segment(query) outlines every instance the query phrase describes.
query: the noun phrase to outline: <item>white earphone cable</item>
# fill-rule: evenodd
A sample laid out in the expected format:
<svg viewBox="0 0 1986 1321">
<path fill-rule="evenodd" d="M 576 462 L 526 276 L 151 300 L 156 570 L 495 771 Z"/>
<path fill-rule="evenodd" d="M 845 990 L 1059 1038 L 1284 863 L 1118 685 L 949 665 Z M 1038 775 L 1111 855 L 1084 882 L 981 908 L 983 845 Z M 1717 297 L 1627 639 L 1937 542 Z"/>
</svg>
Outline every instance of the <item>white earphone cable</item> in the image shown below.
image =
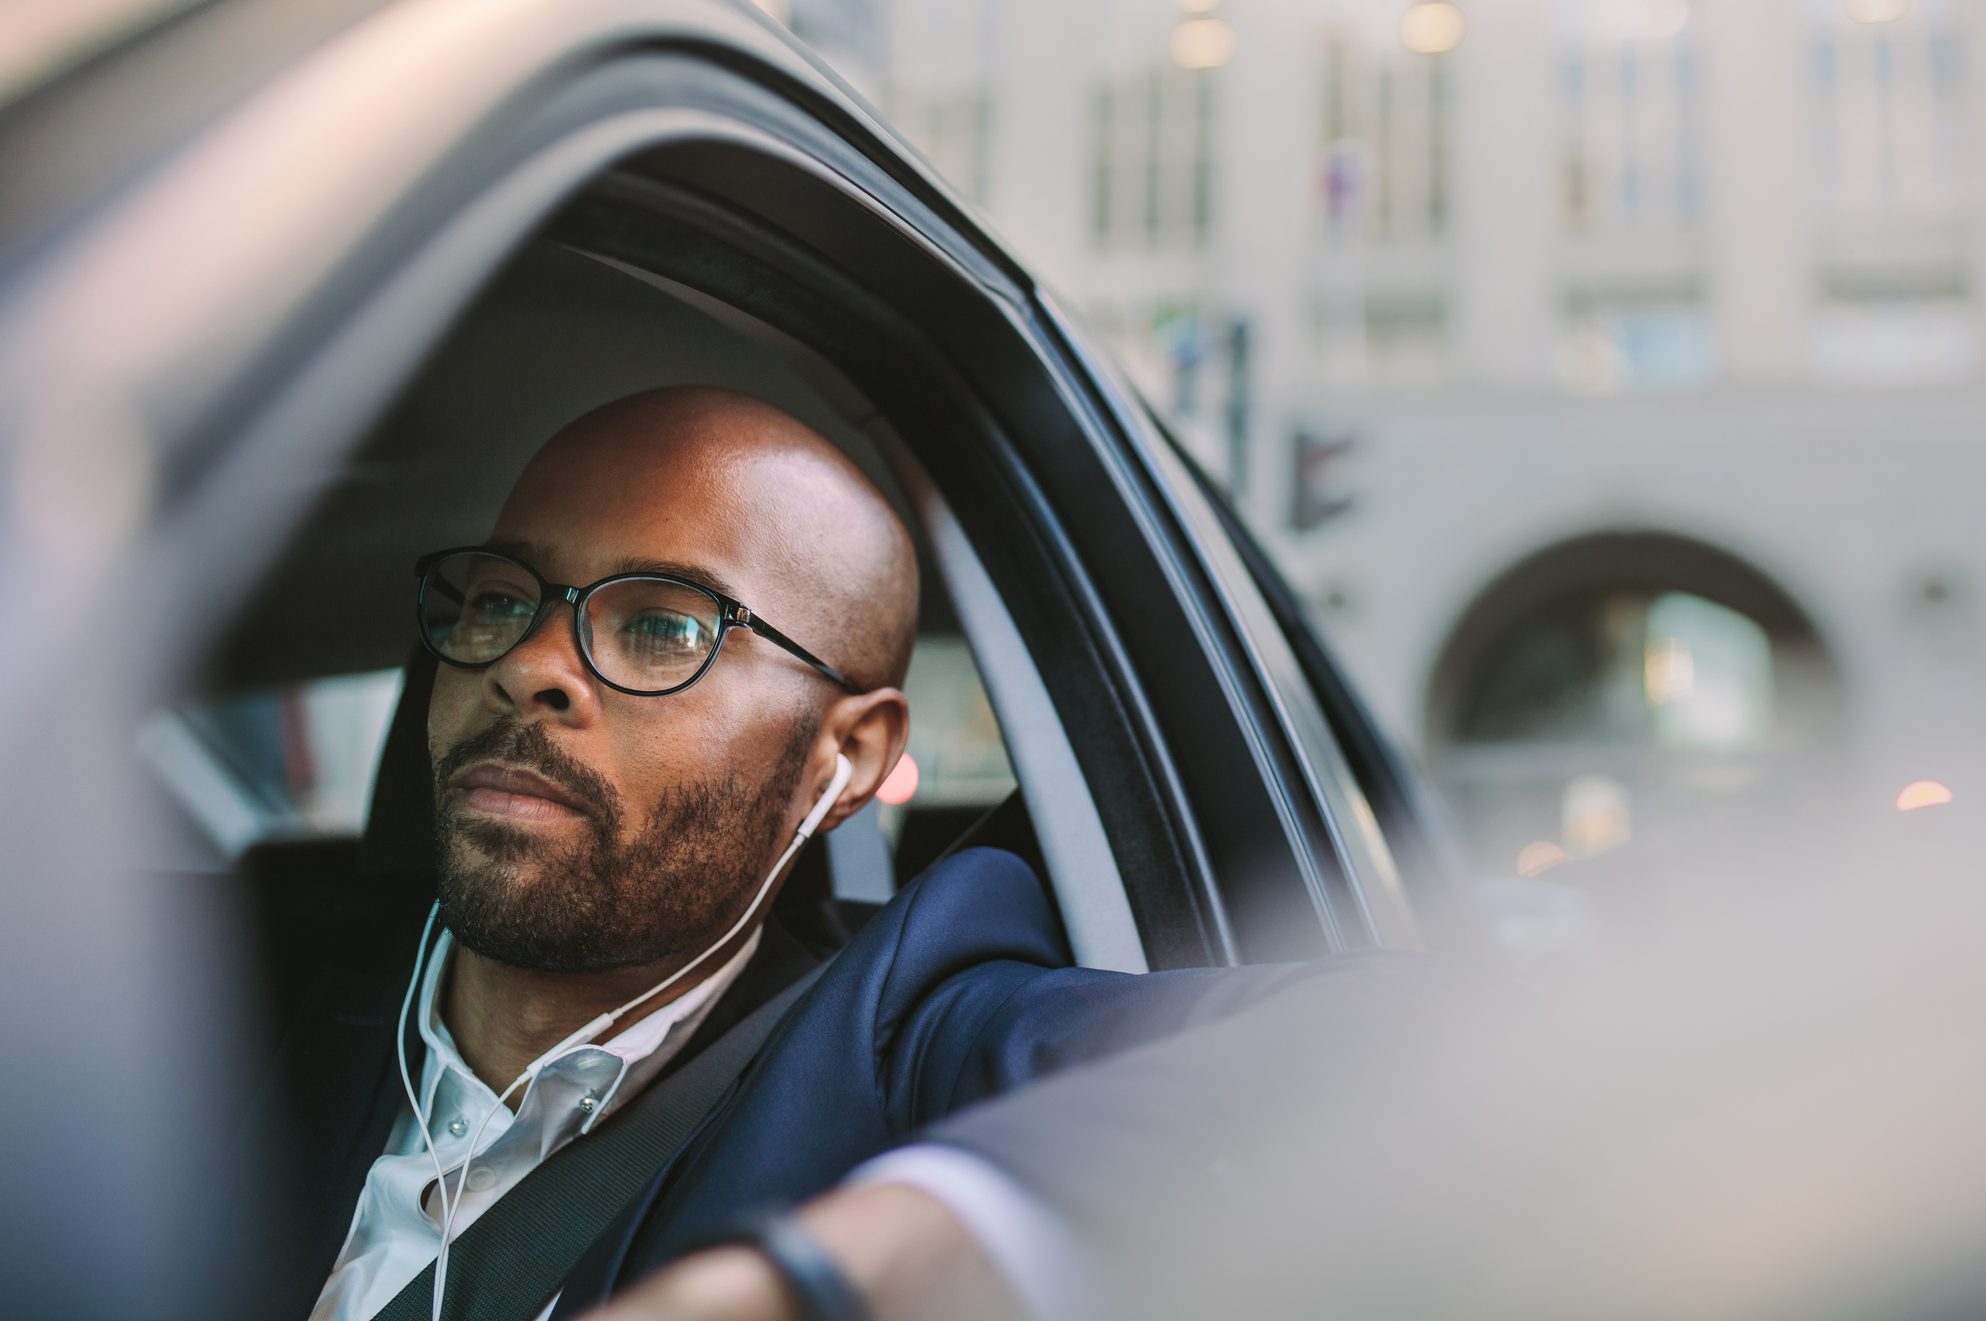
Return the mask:
<svg viewBox="0 0 1986 1321">
<path fill-rule="evenodd" d="M 404 1091 L 408 1097 L 423 1144 L 433 1164 L 437 1182 L 442 1192 L 444 1212 L 448 1206 L 445 1175 L 424 1113 L 411 1080 L 406 1051 L 407 1020 L 420 983 L 429 948 L 429 940 L 438 915 L 438 900 L 431 908 L 421 934 L 414 971 L 401 1007 L 396 1033 L 396 1054 Z"/>
<path fill-rule="evenodd" d="M 533 1076 L 532 1068 L 528 1068 L 509 1085 L 488 1110 L 471 1137 L 453 1196 L 447 1196 L 445 1177 L 443 1181 L 444 1214 L 432 1296 L 432 1321 L 440 1321 L 444 1296 L 448 1255 L 454 1216 L 463 1196 L 479 1143 L 490 1121 L 521 1083 Z"/>
</svg>

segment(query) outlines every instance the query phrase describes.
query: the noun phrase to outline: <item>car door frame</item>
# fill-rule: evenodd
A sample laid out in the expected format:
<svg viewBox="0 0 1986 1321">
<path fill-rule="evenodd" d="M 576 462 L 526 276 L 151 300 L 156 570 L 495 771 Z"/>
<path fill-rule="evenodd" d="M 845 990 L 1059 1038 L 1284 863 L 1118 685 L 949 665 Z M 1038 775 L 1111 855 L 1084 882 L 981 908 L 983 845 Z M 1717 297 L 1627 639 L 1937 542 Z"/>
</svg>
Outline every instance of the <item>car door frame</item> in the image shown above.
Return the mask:
<svg viewBox="0 0 1986 1321">
<path fill-rule="evenodd" d="M 956 492 L 990 479 L 1027 521 L 990 524 L 973 533 L 996 584 L 1015 603 L 1093 793 L 1152 966 L 1281 958 L 1410 938 L 1395 873 L 1322 719 L 1220 530 L 1075 331 L 957 201 L 849 91 L 769 23 L 716 3 L 685 3 L 666 10 L 600 1 L 469 25 L 443 4 L 401 4 L 356 22 L 191 141 L 118 202 L 79 217 L 0 310 L 0 347 L 17 384 L 52 378 L 132 417 L 158 467 L 156 516 L 122 551 L 200 568 L 202 600 L 151 622 L 188 655 L 254 581 L 240 544 L 277 544 L 346 447 L 516 245 L 612 163 L 636 160 L 700 184 L 733 250 L 751 238 L 756 271 L 781 270 L 800 292 L 831 279 L 842 307 L 896 316 L 916 333 L 888 337 L 900 354 L 949 337 L 946 417 L 974 420 L 985 452 L 943 476 Z M 205 202 L 245 193 L 289 154 L 319 167 L 242 252 L 197 249 Z M 449 64 L 475 76 L 401 88 L 366 123 L 393 136 L 358 141 L 331 111 L 340 82 L 447 47 Z M 101 342 L 76 311 L 143 270 L 166 286 Z M 816 342 L 822 329 L 788 307 L 769 310 Z"/>
</svg>

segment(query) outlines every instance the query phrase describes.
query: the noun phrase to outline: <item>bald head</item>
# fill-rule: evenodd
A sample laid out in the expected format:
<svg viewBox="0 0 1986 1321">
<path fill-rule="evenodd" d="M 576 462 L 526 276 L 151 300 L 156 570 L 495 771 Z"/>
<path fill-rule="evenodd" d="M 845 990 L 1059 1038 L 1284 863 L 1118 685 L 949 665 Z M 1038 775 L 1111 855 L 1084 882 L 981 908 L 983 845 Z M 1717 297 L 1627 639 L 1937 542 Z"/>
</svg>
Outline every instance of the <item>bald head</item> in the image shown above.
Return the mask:
<svg viewBox="0 0 1986 1321">
<path fill-rule="evenodd" d="M 840 449 L 800 420 L 762 400 L 730 390 L 697 386 L 652 390 L 610 402 L 573 421 L 541 448 L 520 477 L 499 521 L 500 529 L 526 503 L 597 504 L 603 519 L 638 535 L 644 520 L 671 542 L 701 523 L 738 596 L 773 625 L 866 688 L 901 684 L 917 634 L 918 572 L 912 539 L 885 496 Z"/>
<path fill-rule="evenodd" d="M 553 583 L 587 584 L 624 574 L 670 575 L 734 598 L 772 629 L 853 681 L 850 693 L 765 633 L 741 627 L 709 634 L 695 615 L 648 608 L 617 617 L 597 597 L 582 620 L 556 598 L 491 662 L 437 667 L 427 731 L 435 777 L 441 911 L 465 948 L 500 965 L 556 972 L 655 971 L 706 947 L 744 913 L 817 802 L 827 831 L 869 802 L 904 751 L 909 709 L 900 687 L 916 632 L 917 570 L 909 534 L 881 493 L 841 451 L 798 420 L 759 400 L 723 390 L 680 387 L 623 398 L 585 415 L 554 436 L 529 462 L 498 517 L 491 544 Z M 649 696 L 612 687 L 591 664 L 584 631 L 601 626 L 615 646 L 670 651 L 721 644 L 706 668 L 682 688 Z M 488 559 L 473 599 L 490 620 L 513 619 L 524 578 Z"/>
</svg>

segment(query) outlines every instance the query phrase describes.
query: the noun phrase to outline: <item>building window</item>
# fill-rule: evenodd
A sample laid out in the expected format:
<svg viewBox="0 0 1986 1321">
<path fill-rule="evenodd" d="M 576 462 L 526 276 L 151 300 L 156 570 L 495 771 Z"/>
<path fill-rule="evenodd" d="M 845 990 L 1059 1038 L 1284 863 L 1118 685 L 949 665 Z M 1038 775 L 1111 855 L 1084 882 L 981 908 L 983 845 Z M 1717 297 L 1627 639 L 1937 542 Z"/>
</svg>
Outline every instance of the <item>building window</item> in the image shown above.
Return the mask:
<svg viewBox="0 0 1986 1321">
<path fill-rule="evenodd" d="M 896 86 L 889 95 L 889 118 L 931 163 L 950 185 L 972 200 L 983 201 L 986 196 L 990 102 L 985 90 L 928 93 Z"/>
<path fill-rule="evenodd" d="M 1419 53 L 1403 48 L 1396 10 L 1369 7 L 1339 12 L 1323 33 L 1319 109 L 1321 242 L 1318 282 L 1310 310 L 1319 380 L 1333 387 L 1385 389 L 1438 384 L 1448 375 L 1449 352 L 1442 243 L 1449 227 L 1455 56 Z"/>
<path fill-rule="evenodd" d="M 1212 224 L 1214 188 L 1212 154 L 1213 87 L 1208 72 L 1164 66 L 1098 86 L 1092 102 L 1092 150 L 1091 231 L 1097 246 L 1108 249 L 1171 249 L 1204 247 Z"/>
<path fill-rule="evenodd" d="M 1563 212 L 1567 229 L 1579 235 L 1688 229 L 1700 221 L 1702 167 L 1700 57 L 1687 5 L 1630 0 L 1567 0 L 1559 6 L 1561 122 L 1563 126 Z"/>
<path fill-rule="evenodd" d="M 1568 389 L 1579 393 L 1602 394 L 1688 389 L 1706 385 L 1714 375 L 1715 363 L 1709 319 L 1700 303 L 1693 299 L 1603 299 L 1578 298 L 1567 303 L 1560 353 L 1561 378 Z"/>
<path fill-rule="evenodd" d="M 1435 386 L 1446 380 L 1450 358 L 1446 303 L 1439 293 L 1378 295 L 1357 290 L 1353 297 L 1322 295 L 1311 304 L 1311 326 L 1323 380 L 1346 387 L 1390 389 Z"/>
<path fill-rule="evenodd" d="M 1396 35 L 1365 24 L 1344 23 L 1327 35 L 1322 74 L 1323 203 L 1328 232 L 1338 238 L 1357 237 L 1384 243 L 1433 241 L 1442 235 L 1448 218 L 1448 167 L 1452 80 L 1450 56 L 1413 54 L 1401 48 Z"/>
<path fill-rule="evenodd" d="M 1980 335 L 1976 305 L 1960 293 L 1837 294 L 1822 301 L 1813 323 L 1812 363 L 1816 374 L 1825 383 L 1872 386 L 1918 386 L 1963 382 L 1975 376 L 1980 366 Z"/>
<path fill-rule="evenodd" d="M 1821 210 L 1839 226 L 1956 220 L 1963 202 L 1962 189 L 1973 164 L 1968 156 L 1960 37 L 1954 0 L 1917 0 L 1889 22 L 1856 22 L 1839 0 L 1811 0 L 1809 81 L 1815 104 L 1817 167 Z"/>
</svg>

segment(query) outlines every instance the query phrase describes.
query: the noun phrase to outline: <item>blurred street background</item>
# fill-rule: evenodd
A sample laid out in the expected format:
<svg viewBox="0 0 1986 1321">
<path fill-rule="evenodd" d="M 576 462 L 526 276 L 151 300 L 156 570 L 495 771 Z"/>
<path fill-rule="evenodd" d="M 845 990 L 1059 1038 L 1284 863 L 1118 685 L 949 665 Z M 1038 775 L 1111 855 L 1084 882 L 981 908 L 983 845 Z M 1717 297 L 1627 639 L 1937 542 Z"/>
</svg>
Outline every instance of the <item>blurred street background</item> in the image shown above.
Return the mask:
<svg viewBox="0 0 1986 1321">
<path fill-rule="evenodd" d="M 1986 326 L 1986 5 L 1938 0 L 768 0 L 769 8 L 859 87 L 1113 349 L 1278 555 L 1377 716 L 1429 773 L 1481 876 L 1543 875 L 1793 777 L 1836 774 L 1884 812 L 1963 791 L 1961 759 L 1986 730 L 1980 599 L 1986 552 L 1981 343 Z"/>
<path fill-rule="evenodd" d="M 1099 334 L 1276 555 L 1379 722 L 1425 773 L 1477 880 L 1522 896 L 1532 937 L 1555 941 L 1552 899 L 1606 873 L 1693 863 L 1692 837 L 1772 796 L 1806 810 L 1913 811 L 1977 793 L 1986 741 L 1986 519 L 1986 372 L 1986 4 L 1954 0 L 764 0 L 764 6 L 863 93 L 995 227 L 1065 307 Z M 229 858 L 255 841 L 356 832 L 400 679 L 391 669 L 196 705 L 153 723 L 145 747 Z M 908 765 L 883 793 L 886 830 L 910 796 L 949 832 L 1012 788 L 999 731 L 961 638 L 926 638 L 908 684 L 917 712 Z"/>
</svg>

